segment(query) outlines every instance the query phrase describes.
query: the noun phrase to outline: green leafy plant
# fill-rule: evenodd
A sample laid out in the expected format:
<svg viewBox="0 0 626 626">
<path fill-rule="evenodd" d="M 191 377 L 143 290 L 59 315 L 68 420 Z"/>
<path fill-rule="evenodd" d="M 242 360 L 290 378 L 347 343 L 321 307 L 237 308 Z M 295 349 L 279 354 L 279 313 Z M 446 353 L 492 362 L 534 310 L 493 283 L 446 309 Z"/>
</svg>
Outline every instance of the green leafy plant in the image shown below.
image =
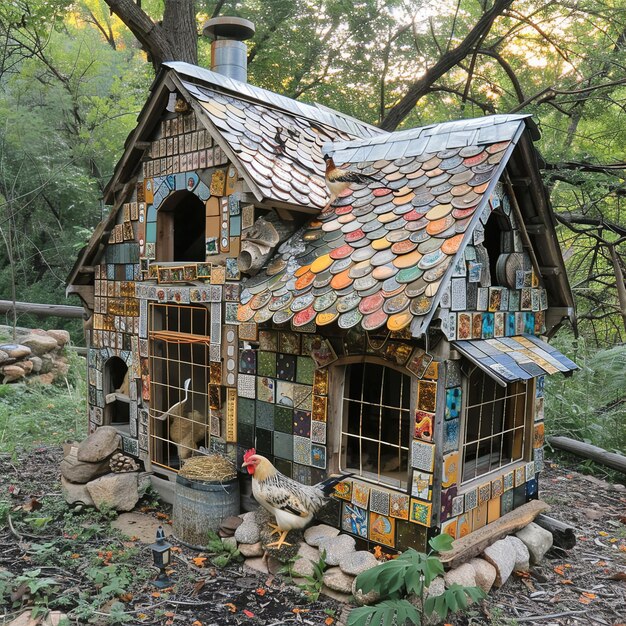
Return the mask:
<svg viewBox="0 0 626 626">
<path fill-rule="evenodd" d="M 20 575 L 16 577 L 4 571 L 0 577 L 0 600 L 7 599 L 12 602 L 13 608 L 18 608 L 27 604 L 33 605 L 34 616 L 46 611 L 48 607 L 50 597 L 55 595 L 58 591 L 60 587 L 59 583 L 54 578 L 48 577 L 42 577 L 40 569 L 26 570 Z"/>
<path fill-rule="evenodd" d="M 224 568 L 232 562 L 243 560 L 243 558 L 237 548 L 230 543 L 224 543 L 220 537 L 213 531 L 209 529 L 206 551 L 211 556 L 210 560 L 213 565 L 220 568 Z"/>
<path fill-rule="evenodd" d="M 326 551 L 323 550 L 318 561 L 313 563 L 313 573 L 310 575 L 306 575 L 303 577 L 305 581 L 304 583 L 300 583 L 299 585 L 308 601 L 313 602 L 317 601 L 321 592 L 323 585 L 323 578 L 324 572 L 327 566 L 326 557 Z"/>
<path fill-rule="evenodd" d="M 410 548 L 396 558 L 360 574 L 356 580 L 357 587 L 365 594 L 375 590 L 381 597 L 381 602 L 373 606 L 365 606 L 352 610 L 348 619 L 348 626 L 373 626 L 411 623 L 419 626 L 435 612 L 442 620 L 450 613 L 466 608 L 469 600 L 477 601 L 485 596 L 484 592 L 476 587 L 465 587 L 455 584 L 438 596 L 425 596 L 428 588 L 436 577 L 444 574 L 443 564 L 435 553 L 450 550 L 453 540 L 449 535 L 445 534 L 433 538 L 428 542 L 432 550 L 427 555 Z M 412 594 L 419 600 L 414 604 L 404 597 Z"/>
</svg>

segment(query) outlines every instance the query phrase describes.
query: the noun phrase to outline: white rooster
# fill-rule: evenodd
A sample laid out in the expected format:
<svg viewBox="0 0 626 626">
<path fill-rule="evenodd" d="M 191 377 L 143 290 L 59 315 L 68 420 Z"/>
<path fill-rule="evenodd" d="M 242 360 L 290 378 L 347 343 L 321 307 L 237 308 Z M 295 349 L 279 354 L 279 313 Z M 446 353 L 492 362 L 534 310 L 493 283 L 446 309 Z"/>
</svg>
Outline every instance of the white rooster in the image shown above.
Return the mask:
<svg viewBox="0 0 626 626">
<path fill-rule="evenodd" d="M 327 498 L 333 491 L 334 486 L 352 474 L 332 477 L 312 486 L 307 486 L 288 477 L 279 472 L 268 459 L 261 455 L 256 454 L 255 449 L 249 449 L 244 455 L 244 461 L 243 465 L 252 477 L 252 484 L 253 494 L 258 503 L 275 517 L 277 523 L 272 525 L 272 534 L 281 533 L 280 539 L 266 546 L 279 548 L 283 545 L 292 545 L 285 541 L 287 535 L 290 530 L 304 528 L 313 518 L 315 513 L 324 505 Z"/>
</svg>

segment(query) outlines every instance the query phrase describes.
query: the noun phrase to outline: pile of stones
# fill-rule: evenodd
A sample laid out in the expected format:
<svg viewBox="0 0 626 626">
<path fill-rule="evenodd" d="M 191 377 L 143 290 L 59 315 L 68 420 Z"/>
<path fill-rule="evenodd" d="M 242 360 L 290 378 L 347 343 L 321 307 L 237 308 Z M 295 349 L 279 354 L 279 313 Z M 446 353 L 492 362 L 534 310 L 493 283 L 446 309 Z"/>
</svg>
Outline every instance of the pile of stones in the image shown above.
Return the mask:
<svg viewBox="0 0 626 626">
<path fill-rule="evenodd" d="M 140 482 L 140 475 L 136 461 L 118 451 L 121 441 L 120 436 L 115 428 L 110 426 L 101 426 L 81 443 L 70 445 L 60 466 L 62 492 L 67 503 L 73 505 L 95 506 L 99 510 L 104 507 L 112 508 L 118 511 L 131 511 L 139 500 Z"/>
<path fill-rule="evenodd" d="M 68 371 L 68 362 L 64 349 L 70 339 L 69 333 L 64 330 L 54 330 L 28 329 L 17 327 L 14 340 L 7 340 L 0 344 L 0 382 L 4 384 L 24 380 L 27 376 L 29 381 L 34 380 L 47 384 L 52 383 L 55 379 L 66 375 Z M 5 325 L 0 325 L 0 337 L 4 338 L 13 337 L 13 328 Z"/>
</svg>

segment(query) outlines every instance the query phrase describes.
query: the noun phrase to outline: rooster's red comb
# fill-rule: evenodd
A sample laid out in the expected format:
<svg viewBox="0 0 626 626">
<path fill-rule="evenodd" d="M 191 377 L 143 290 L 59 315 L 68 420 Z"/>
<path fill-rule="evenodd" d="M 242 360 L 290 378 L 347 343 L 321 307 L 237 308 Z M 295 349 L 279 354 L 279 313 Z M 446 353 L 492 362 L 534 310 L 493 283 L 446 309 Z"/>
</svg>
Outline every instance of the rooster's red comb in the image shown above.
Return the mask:
<svg viewBox="0 0 626 626">
<path fill-rule="evenodd" d="M 244 462 L 247 462 L 250 458 L 252 456 L 256 454 L 256 450 L 253 448 L 246 451 L 243 456 Z"/>
</svg>

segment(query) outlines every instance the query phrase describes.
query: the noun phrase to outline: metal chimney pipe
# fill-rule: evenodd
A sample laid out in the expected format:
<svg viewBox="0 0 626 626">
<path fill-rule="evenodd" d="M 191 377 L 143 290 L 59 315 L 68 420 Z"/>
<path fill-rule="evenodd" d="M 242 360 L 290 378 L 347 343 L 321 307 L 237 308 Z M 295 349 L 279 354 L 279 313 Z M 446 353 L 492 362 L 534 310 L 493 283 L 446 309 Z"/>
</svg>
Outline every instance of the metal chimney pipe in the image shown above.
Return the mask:
<svg viewBox="0 0 626 626">
<path fill-rule="evenodd" d="M 254 36 L 255 32 L 255 25 L 248 20 L 236 17 L 217 17 L 207 21 L 203 28 L 203 35 L 211 39 L 211 70 L 242 82 L 247 82 L 247 47 L 244 41 Z"/>
</svg>

